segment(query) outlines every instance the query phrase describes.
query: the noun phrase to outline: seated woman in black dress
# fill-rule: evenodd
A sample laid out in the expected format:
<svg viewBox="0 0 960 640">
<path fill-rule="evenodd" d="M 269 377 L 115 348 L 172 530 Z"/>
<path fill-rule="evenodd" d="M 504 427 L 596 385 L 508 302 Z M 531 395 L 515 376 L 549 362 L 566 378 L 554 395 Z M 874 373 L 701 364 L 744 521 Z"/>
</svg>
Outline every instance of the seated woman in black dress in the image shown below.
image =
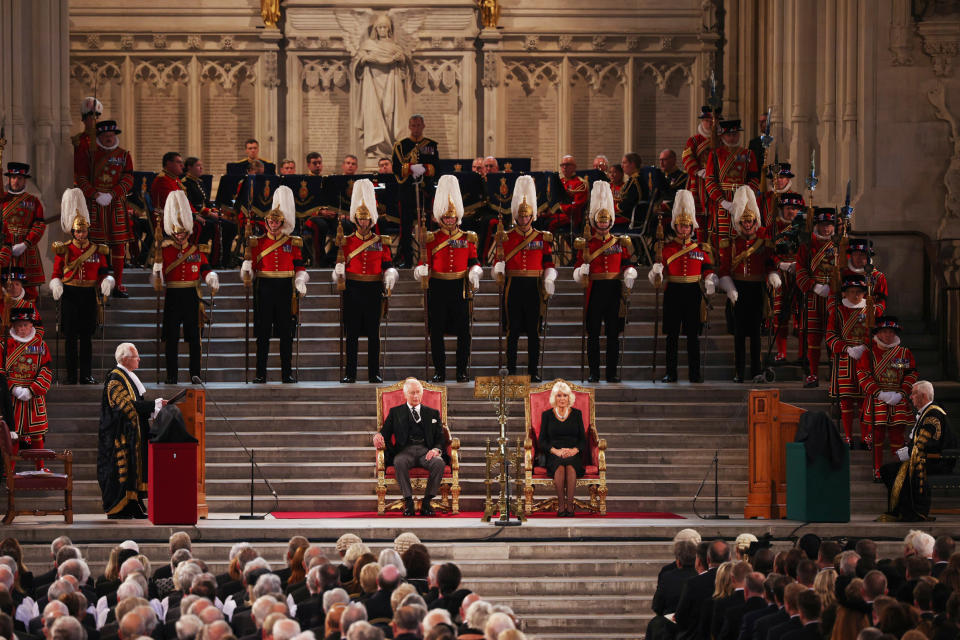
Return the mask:
<svg viewBox="0 0 960 640">
<path fill-rule="evenodd" d="M 584 423 L 582 413 L 572 406 L 575 400 L 570 386 L 561 380 L 553 385 L 550 396 L 551 409 L 542 413 L 537 450 L 546 456 L 546 467 L 549 474 L 554 478 L 558 502 L 558 517 L 571 517 L 575 516 L 574 492 L 577 478 L 583 476 L 584 472 L 582 454 L 587 448 Z"/>
</svg>

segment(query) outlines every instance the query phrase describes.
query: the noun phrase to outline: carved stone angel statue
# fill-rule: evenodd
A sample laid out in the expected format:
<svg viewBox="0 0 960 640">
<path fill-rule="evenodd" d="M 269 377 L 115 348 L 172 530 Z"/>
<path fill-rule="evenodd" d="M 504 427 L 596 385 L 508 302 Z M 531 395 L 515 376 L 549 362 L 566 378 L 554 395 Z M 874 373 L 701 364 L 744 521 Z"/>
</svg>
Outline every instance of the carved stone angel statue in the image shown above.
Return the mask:
<svg viewBox="0 0 960 640">
<path fill-rule="evenodd" d="M 346 47 L 352 56 L 351 77 L 357 85 L 352 93 L 351 107 L 364 151 L 369 155 L 389 155 L 395 141 L 404 135 L 411 110 L 412 91 L 411 80 L 413 75 L 412 56 L 417 43 L 416 34 L 425 19 L 425 15 L 408 11 L 396 10 L 376 14 L 368 10 L 335 13 L 337 20 L 344 32 L 343 38 Z"/>
</svg>

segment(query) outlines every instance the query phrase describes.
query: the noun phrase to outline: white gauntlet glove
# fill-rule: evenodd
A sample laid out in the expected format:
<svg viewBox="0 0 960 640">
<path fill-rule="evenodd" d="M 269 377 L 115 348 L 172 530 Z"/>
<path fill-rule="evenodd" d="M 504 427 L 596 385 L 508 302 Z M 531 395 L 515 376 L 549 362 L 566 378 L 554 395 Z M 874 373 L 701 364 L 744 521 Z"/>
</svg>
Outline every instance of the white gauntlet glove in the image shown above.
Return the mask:
<svg viewBox="0 0 960 640">
<path fill-rule="evenodd" d="M 410 172 L 415 179 L 420 177 L 426 172 L 426 168 L 423 164 L 414 164 L 410 165 Z"/>
<path fill-rule="evenodd" d="M 910 456 L 908 447 L 904 446 L 899 449 L 895 452 L 897 457 L 899 461 L 903 462 L 909 459 Z"/>
<path fill-rule="evenodd" d="M 847 347 L 846 352 L 851 359 L 858 361 L 862 356 L 866 349 L 866 345 L 859 345 L 857 346 Z"/>
<path fill-rule="evenodd" d="M 21 243 L 14 244 L 11 250 L 14 257 L 18 257 L 24 253 L 27 247 L 25 243 L 21 242 Z"/>
<path fill-rule="evenodd" d="M 306 270 L 298 272 L 295 277 L 294 282 L 295 287 L 297 291 L 301 297 L 305 297 L 307 293 L 306 284 L 309 280 L 309 275 Z"/>
<path fill-rule="evenodd" d="M 504 261 L 499 261 L 494 264 L 493 269 L 493 274 L 496 279 L 501 280 L 505 277 L 505 266 L 506 266 Z"/>
<path fill-rule="evenodd" d="M 13 395 L 18 399 L 22 401 L 27 402 L 31 400 L 33 396 L 29 388 L 21 386 L 16 386 L 13 390 Z"/>
<path fill-rule="evenodd" d="M 555 282 L 558 274 L 556 268 L 548 267 L 544 272 L 544 289 L 548 297 L 549 296 L 553 296 L 555 292 Z"/>
<path fill-rule="evenodd" d="M 99 205 L 104 207 L 109 206 L 112 201 L 113 196 L 109 193 L 99 192 L 96 197 L 96 201 Z"/>
<path fill-rule="evenodd" d="M 345 263 L 336 263 L 332 271 L 331 276 L 333 282 L 336 283 L 345 278 Z"/>
<path fill-rule="evenodd" d="M 52 278 L 49 284 L 51 294 L 54 300 L 58 301 L 61 297 L 63 293 L 63 284 L 61 279 L 57 278 Z"/>
<path fill-rule="evenodd" d="M 475 265 L 470 268 L 467 275 L 470 285 L 474 292 L 478 291 L 480 284 L 480 279 L 483 272 L 482 267 Z"/>
<path fill-rule="evenodd" d="M 217 273 L 213 271 L 209 271 L 205 279 L 206 284 L 210 287 L 211 293 L 212 295 L 216 295 L 218 293 L 220 286 L 219 277 Z"/>
<path fill-rule="evenodd" d="M 724 276 L 719 279 L 719 286 L 726 294 L 731 303 L 736 304 L 739 294 L 733 281 L 730 276 Z"/>
<path fill-rule="evenodd" d="M 893 407 L 900 403 L 902 396 L 899 392 L 891 391 L 882 391 L 877 394 L 878 399 L 889 406 Z"/>
<path fill-rule="evenodd" d="M 398 279 L 399 275 L 397 269 L 391 267 L 384 271 L 383 278 L 384 286 L 387 291 L 392 291 Z"/>
<path fill-rule="evenodd" d="M 623 277 L 624 286 L 630 291 L 633 287 L 638 274 L 635 268 L 631 266 L 625 269 Z"/>
<path fill-rule="evenodd" d="M 819 296 L 826 298 L 830 295 L 830 289 L 829 285 L 823 284 L 815 284 L 813 288 L 814 293 Z"/>
<path fill-rule="evenodd" d="M 575 281 L 579 284 L 584 284 L 587 279 L 589 275 L 590 268 L 588 263 L 585 263 L 579 267 L 575 268 L 573 272 L 573 277 Z"/>
<path fill-rule="evenodd" d="M 413 272 L 414 278 L 418 280 L 422 280 L 429 276 L 429 268 L 425 265 L 419 265 L 414 268 Z"/>
<path fill-rule="evenodd" d="M 253 268 L 251 260 L 244 260 L 242 264 L 240 272 L 242 280 L 247 282 L 253 279 Z"/>
<path fill-rule="evenodd" d="M 732 210 L 733 204 L 731 201 L 725 199 L 721 201 L 720 206 L 724 209 L 728 211 Z"/>
<path fill-rule="evenodd" d="M 705 178 L 706 174 L 706 173 L 705 169 L 701 169 L 697 171 L 696 172 L 696 176 L 700 178 Z"/>
<path fill-rule="evenodd" d="M 795 270 L 795 262 L 780 262 L 777 267 L 782 271 L 789 273 Z"/>
<path fill-rule="evenodd" d="M 711 296 L 715 294 L 718 283 L 718 278 L 715 273 L 711 273 L 704 279 L 704 291 L 707 296 Z"/>
<path fill-rule="evenodd" d="M 659 288 L 662 282 L 663 264 L 661 263 L 654 263 L 648 273 L 648 280 L 654 287 Z"/>
<path fill-rule="evenodd" d="M 116 282 L 113 276 L 108 275 L 101 281 L 100 287 L 102 295 L 109 297 L 116 283 Z"/>
<path fill-rule="evenodd" d="M 779 289 L 782 285 L 782 280 L 779 275 L 779 274 L 775 272 L 771 272 L 768 276 L 767 281 L 768 285 L 774 289 Z"/>
</svg>

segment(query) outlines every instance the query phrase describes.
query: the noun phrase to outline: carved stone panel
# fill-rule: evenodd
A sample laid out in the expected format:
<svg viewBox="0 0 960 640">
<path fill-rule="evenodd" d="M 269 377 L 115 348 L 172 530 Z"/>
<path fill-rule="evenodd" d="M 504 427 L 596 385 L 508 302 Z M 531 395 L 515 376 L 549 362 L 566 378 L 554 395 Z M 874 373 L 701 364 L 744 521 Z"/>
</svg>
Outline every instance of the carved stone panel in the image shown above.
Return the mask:
<svg viewBox="0 0 960 640">
<path fill-rule="evenodd" d="M 75 133 L 83 129 L 78 107 L 83 98 L 95 95 L 104 104 L 104 112 L 100 119 L 122 120 L 120 111 L 121 101 L 123 60 L 108 58 L 76 58 L 71 59 L 70 70 L 70 113 L 72 121 L 71 131 Z M 125 127 L 125 123 L 118 122 L 122 131 Z"/>
<path fill-rule="evenodd" d="M 302 147 L 306 153 L 315 151 L 320 153 L 324 160 L 326 173 L 337 173 L 341 158 L 348 153 L 357 153 L 356 149 L 350 148 L 349 136 L 335 133 L 349 131 L 350 123 L 348 61 L 336 59 L 308 60 L 302 60 L 301 87 L 303 93 L 302 112 Z M 305 171 L 305 158 L 295 158 L 298 168 Z"/>
<path fill-rule="evenodd" d="M 416 61 L 414 69 L 413 98 L 413 111 L 425 115 L 426 135 L 438 141 L 441 157 L 459 157 L 460 102 L 459 97 L 460 75 L 460 63 L 458 59 L 451 60 L 426 58 Z"/>
<path fill-rule="evenodd" d="M 639 80 L 635 89 L 635 117 L 637 137 L 637 150 L 641 155 L 645 164 L 654 164 L 660 150 L 670 147 L 680 155 L 686 140 L 692 132 L 688 127 L 691 95 L 691 78 L 689 66 L 677 63 L 642 62 L 640 66 Z"/>
<path fill-rule="evenodd" d="M 202 152 L 207 170 L 215 174 L 226 170 L 226 163 L 236 161 L 243 156 L 243 142 L 253 135 L 255 118 L 255 60 L 231 59 L 224 60 L 206 59 L 201 62 L 201 136 Z M 272 162 L 276 159 L 266 158 Z"/>
<path fill-rule="evenodd" d="M 571 151 L 584 167 L 597 154 L 601 153 L 618 160 L 624 152 L 624 138 L 623 134 L 626 80 L 623 60 L 604 59 L 597 61 L 583 60 L 571 61 Z"/>
<path fill-rule="evenodd" d="M 135 110 L 139 121 L 135 129 L 136 151 L 135 163 L 139 169 L 160 171 L 163 154 L 169 151 L 178 151 L 186 156 L 187 106 L 187 85 L 189 78 L 186 64 L 178 60 L 162 59 L 134 59 L 132 63 L 133 69 Z"/>
<path fill-rule="evenodd" d="M 506 137 L 503 146 L 506 150 L 505 155 L 511 157 L 531 157 L 532 170 L 555 170 L 559 157 L 559 97 L 560 65 L 558 60 L 530 59 L 526 60 L 506 60 L 504 117 Z"/>
</svg>

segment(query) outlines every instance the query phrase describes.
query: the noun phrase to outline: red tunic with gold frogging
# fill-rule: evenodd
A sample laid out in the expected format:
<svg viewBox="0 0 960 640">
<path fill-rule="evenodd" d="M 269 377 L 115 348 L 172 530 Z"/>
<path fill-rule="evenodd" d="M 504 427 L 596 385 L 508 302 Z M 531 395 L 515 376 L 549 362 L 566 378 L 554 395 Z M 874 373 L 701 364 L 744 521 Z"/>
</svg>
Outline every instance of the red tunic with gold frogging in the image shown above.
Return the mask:
<svg viewBox="0 0 960 640">
<path fill-rule="evenodd" d="M 838 307 L 831 296 L 827 306 L 828 317 L 827 322 L 826 345 L 832 356 L 832 370 L 830 390 L 830 397 L 859 398 L 863 397 L 856 371 L 856 362 L 847 354 L 846 349 L 866 344 L 869 346 L 873 344 L 869 339 L 866 324 L 866 307 L 851 308 L 841 303 Z"/>
<path fill-rule="evenodd" d="M 16 386 L 26 387 L 32 392 L 32 398 L 28 401 L 23 401 L 11 395 L 16 430 L 20 437 L 42 435 L 48 430 L 48 422 L 45 404 L 45 395 L 52 383 L 51 358 L 41 332 L 35 332 L 33 337 L 25 342 L 21 342 L 8 335 L 4 338 L 3 369 L 10 391 Z"/>
<path fill-rule="evenodd" d="M 882 427 L 887 424 L 888 412 L 890 413 L 889 425 L 905 427 L 914 425 L 915 418 L 907 401 L 914 383 L 918 380 L 915 361 L 909 349 L 898 345 L 884 350 L 872 340 L 870 349 L 866 351 L 857 363 L 856 370 L 860 386 L 865 396 L 861 418 L 861 422 L 875 427 Z M 877 398 L 877 394 L 882 391 L 896 391 L 902 394 L 902 400 L 892 408 Z"/>
<path fill-rule="evenodd" d="M 24 242 L 27 246 L 26 250 L 18 257 L 6 256 L 0 258 L 5 266 L 11 264 L 21 266 L 26 276 L 25 286 L 38 286 L 46 282 L 38 246 L 46 229 L 43 206 L 39 199 L 28 193 L 12 194 L 8 192 L 0 196 L 0 208 L 4 227 L 9 236 L 5 241 L 13 245 Z"/>
</svg>

